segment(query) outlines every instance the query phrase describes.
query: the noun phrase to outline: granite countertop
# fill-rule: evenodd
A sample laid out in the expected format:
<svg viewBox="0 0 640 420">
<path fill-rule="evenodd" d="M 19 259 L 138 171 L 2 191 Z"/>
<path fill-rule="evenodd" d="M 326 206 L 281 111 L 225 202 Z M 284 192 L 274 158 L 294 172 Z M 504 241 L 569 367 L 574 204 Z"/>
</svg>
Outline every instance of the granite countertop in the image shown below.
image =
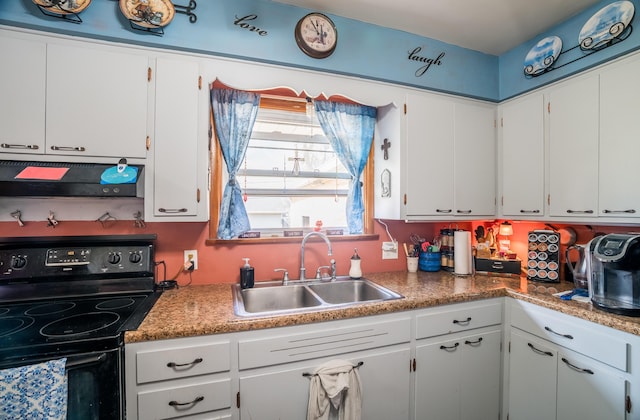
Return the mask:
<svg viewBox="0 0 640 420">
<path fill-rule="evenodd" d="M 524 278 L 498 277 L 482 275 L 460 276 L 444 271 L 434 273 L 420 272 L 416 273 L 398 272 L 374 273 L 365 275 L 369 280 L 403 295 L 403 299 L 369 303 L 338 309 L 261 318 L 236 317 L 233 308 L 232 285 L 228 283 L 185 287 L 164 292 L 137 330 L 125 332 L 125 343 L 213 334 L 237 332 L 382 314 L 496 297 L 509 296 L 636 335 L 640 335 L 640 318 L 627 317 L 612 314 L 596 309 L 589 303 L 562 300 L 551 294 L 572 289 L 572 283 L 547 283 L 529 282 Z"/>
</svg>

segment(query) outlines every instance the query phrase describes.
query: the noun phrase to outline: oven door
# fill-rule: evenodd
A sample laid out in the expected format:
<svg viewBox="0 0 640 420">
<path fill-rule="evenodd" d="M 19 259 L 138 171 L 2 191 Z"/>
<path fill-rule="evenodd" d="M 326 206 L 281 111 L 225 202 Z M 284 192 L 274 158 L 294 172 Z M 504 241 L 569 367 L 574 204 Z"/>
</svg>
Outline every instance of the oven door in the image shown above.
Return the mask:
<svg viewBox="0 0 640 420">
<path fill-rule="evenodd" d="M 100 351 L 69 354 L 61 354 L 55 357 L 43 358 L 21 358 L 19 362 L 7 360 L 0 362 L 0 369 L 11 368 L 27 365 L 40 363 L 64 357 L 67 357 L 66 370 L 68 387 L 67 420 L 119 420 L 124 419 L 124 383 L 122 362 L 123 358 L 123 347 Z"/>
</svg>

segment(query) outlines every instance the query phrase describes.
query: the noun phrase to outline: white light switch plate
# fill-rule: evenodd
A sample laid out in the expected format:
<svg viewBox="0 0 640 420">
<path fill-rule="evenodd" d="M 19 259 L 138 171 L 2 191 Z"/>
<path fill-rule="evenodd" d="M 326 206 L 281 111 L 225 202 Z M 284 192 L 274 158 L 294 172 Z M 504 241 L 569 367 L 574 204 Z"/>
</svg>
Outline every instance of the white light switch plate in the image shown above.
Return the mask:
<svg viewBox="0 0 640 420">
<path fill-rule="evenodd" d="M 398 259 L 398 246 L 397 242 L 383 242 L 382 245 L 382 259 Z"/>
</svg>

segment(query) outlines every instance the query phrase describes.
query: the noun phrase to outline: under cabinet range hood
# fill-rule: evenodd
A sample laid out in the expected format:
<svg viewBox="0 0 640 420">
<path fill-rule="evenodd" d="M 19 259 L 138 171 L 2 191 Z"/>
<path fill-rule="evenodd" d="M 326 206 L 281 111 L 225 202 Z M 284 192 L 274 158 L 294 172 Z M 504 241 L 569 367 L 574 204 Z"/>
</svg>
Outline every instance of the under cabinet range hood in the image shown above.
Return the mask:
<svg viewBox="0 0 640 420">
<path fill-rule="evenodd" d="M 121 159 L 117 164 L 44 162 L 0 160 L 0 196 L 9 197 L 142 197 L 144 189 L 143 165 L 127 165 L 125 159 Z"/>
</svg>

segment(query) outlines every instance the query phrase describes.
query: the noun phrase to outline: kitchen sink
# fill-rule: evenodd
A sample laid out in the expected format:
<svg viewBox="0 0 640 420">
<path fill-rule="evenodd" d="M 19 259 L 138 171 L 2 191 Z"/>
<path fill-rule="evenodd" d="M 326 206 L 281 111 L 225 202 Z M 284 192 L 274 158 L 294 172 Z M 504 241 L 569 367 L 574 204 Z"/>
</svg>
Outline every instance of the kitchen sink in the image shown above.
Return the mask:
<svg viewBox="0 0 640 420">
<path fill-rule="evenodd" d="M 404 298 L 403 296 L 379 285 L 367 279 L 354 280 L 344 276 L 334 281 L 323 281 L 319 280 L 309 281 L 291 281 L 286 285 L 282 285 L 282 281 L 257 282 L 254 288 L 242 289 L 238 283 L 233 285 L 234 310 L 237 316 L 250 317 L 273 316 L 317 311 L 340 307 L 345 307 L 372 302 Z"/>
</svg>

